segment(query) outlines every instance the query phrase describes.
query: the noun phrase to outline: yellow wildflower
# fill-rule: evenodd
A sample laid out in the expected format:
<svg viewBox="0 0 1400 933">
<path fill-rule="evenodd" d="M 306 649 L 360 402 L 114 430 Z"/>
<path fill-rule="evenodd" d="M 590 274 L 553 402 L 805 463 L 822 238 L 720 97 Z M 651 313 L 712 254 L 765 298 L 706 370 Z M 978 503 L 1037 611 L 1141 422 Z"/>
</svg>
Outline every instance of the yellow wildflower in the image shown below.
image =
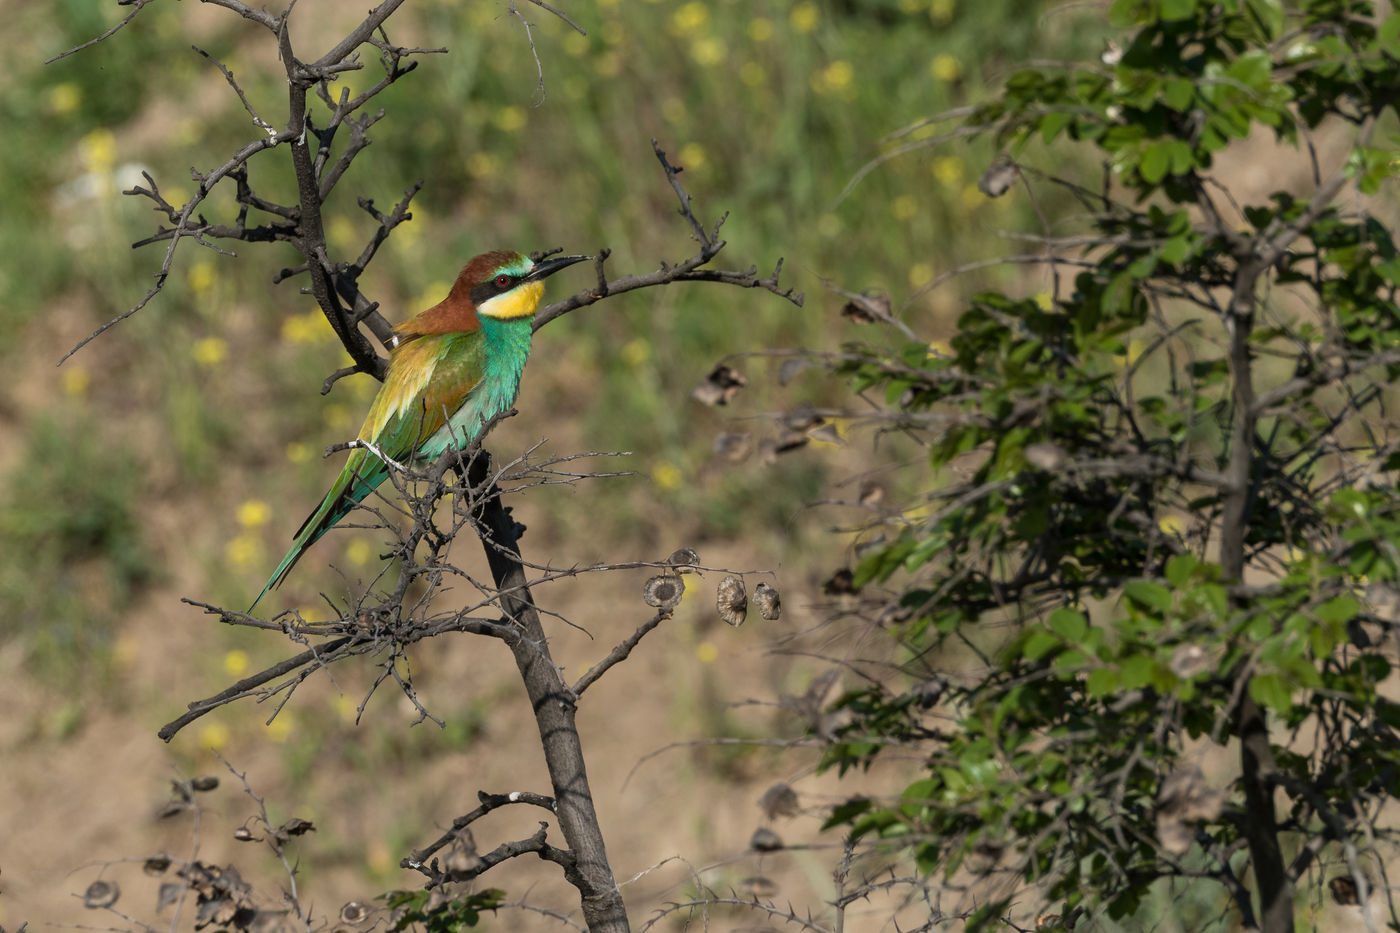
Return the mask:
<svg viewBox="0 0 1400 933">
<path fill-rule="evenodd" d="M 708 6 L 699 0 L 693 0 L 693 2 L 685 3 L 674 12 L 670 22 L 670 30 L 674 36 L 683 36 L 703 29 L 709 24 L 710 14 Z"/>
<path fill-rule="evenodd" d="M 955 56 L 947 54 L 941 54 L 934 57 L 930 66 L 933 77 L 938 81 L 944 83 L 954 83 L 962 77 L 962 64 Z"/>
<path fill-rule="evenodd" d="M 960 182 L 963 176 L 963 162 L 955 156 L 946 156 L 932 160 L 930 167 L 937 181 L 946 187 L 952 187 Z"/>
<path fill-rule="evenodd" d="M 811 2 L 802 2 L 793 7 L 789 15 L 789 23 L 794 32 L 801 34 L 811 33 L 817 26 L 819 19 L 819 12 L 815 4 Z"/>
<path fill-rule="evenodd" d="M 650 344 L 645 338 L 639 337 L 625 343 L 621 349 L 620 354 L 624 362 L 633 367 L 641 365 L 650 358 Z"/>
<path fill-rule="evenodd" d="M 234 677 L 241 677 L 249 670 L 250 660 L 247 652 L 239 649 L 233 649 L 224 654 L 222 666 L 225 674 Z"/>
<path fill-rule="evenodd" d="M 849 62 L 837 59 L 812 76 L 812 85 L 815 92 L 822 95 L 835 94 L 846 96 L 851 86 L 855 71 Z"/>
<path fill-rule="evenodd" d="M 497 110 L 494 116 L 494 121 L 497 127 L 506 133 L 513 133 L 522 129 L 527 124 L 527 116 L 525 110 L 521 107 L 513 105 L 508 105 Z"/>
<path fill-rule="evenodd" d="M 62 383 L 63 391 L 68 396 L 74 398 L 82 397 L 86 392 L 90 384 L 90 373 L 86 368 L 80 365 L 69 363 L 63 368 Z"/>
<path fill-rule="evenodd" d="M 195 362 L 199 365 L 207 367 L 212 367 L 224 362 L 227 356 L 227 344 L 223 339 L 211 336 L 199 339 L 193 345 L 191 354 Z"/>
<path fill-rule="evenodd" d="M 678 154 L 680 165 L 687 169 L 694 170 L 703 167 L 706 162 L 706 153 L 703 147 L 697 143 L 692 142 L 684 145 Z"/>
<path fill-rule="evenodd" d="M 79 148 L 84 166 L 91 172 L 104 173 L 110 171 L 115 164 L 118 153 L 117 144 L 114 134 L 105 128 L 99 128 L 85 135 L 79 142 Z"/>
<path fill-rule="evenodd" d="M 664 460 L 657 463 L 652 472 L 652 477 L 655 484 L 663 490 L 672 490 L 680 487 L 683 481 L 683 475 L 680 469 L 670 462 Z"/>
<path fill-rule="evenodd" d="M 225 548 L 226 561 L 236 569 L 244 569 L 257 565 L 263 561 L 263 548 L 260 540 L 248 534 L 241 534 L 229 540 Z"/>
<path fill-rule="evenodd" d="M 210 260 L 202 259 L 191 264 L 186 273 L 186 280 L 189 287 L 196 296 L 202 296 L 212 289 L 216 277 L 214 265 Z"/>
<path fill-rule="evenodd" d="M 209 723 L 199 730 L 198 739 L 200 746 L 216 751 L 220 751 L 228 745 L 231 739 L 231 734 L 227 726 L 221 723 Z"/>
<path fill-rule="evenodd" d="M 350 542 L 346 549 L 346 559 L 353 566 L 362 567 L 369 563 L 372 555 L 372 550 L 369 542 L 362 538 L 356 538 Z"/>
<path fill-rule="evenodd" d="M 63 82 L 50 88 L 48 94 L 48 110 L 55 115 L 62 116 L 70 114 L 77 110 L 81 102 L 81 91 L 77 84 L 70 82 Z"/>
<path fill-rule="evenodd" d="M 251 499 L 244 502 L 238 507 L 236 515 L 238 523 L 246 528 L 253 528 L 260 527 L 268 523 L 271 518 L 271 508 L 266 502 L 258 499 Z"/>
<path fill-rule="evenodd" d="M 703 67 L 712 66 L 724 61 L 726 57 L 726 46 L 722 39 L 710 36 L 699 39 L 691 45 L 691 57 L 699 65 Z"/>
</svg>

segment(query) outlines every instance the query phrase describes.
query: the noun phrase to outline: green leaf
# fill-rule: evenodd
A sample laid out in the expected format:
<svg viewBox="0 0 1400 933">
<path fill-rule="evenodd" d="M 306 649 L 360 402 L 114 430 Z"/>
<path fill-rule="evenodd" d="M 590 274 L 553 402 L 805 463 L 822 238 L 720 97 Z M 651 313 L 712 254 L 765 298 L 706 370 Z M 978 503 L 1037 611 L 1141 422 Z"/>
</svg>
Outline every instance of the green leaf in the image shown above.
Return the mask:
<svg viewBox="0 0 1400 933">
<path fill-rule="evenodd" d="M 1149 655 L 1144 654 L 1132 655 L 1124 660 L 1120 667 L 1121 684 L 1124 690 L 1131 690 L 1143 687 L 1151 683 L 1158 666 L 1156 659 Z"/>
<path fill-rule="evenodd" d="M 1195 12 L 1196 0 L 1160 0 L 1159 15 L 1162 20 L 1168 22 L 1185 20 L 1191 17 Z"/>
<path fill-rule="evenodd" d="M 1394 57 L 1400 58 L 1400 13 L 1393 12 L 1381 23 L 1376 35 L 1376 44 L 1379 49 Z"/>
<path fill-rule="evenodd" d="M 1165 569 L 1165 576 L 1171 586 L 1177 589 L 1185 589 L 1190 582 L 1200 561 L 1188 552 L 1172 556 L 1167 562 Z"/>
<path fill-rule="evenodd" d="M 1165 176 L 1170 163 L 1169 141 L 1158 141 L 1149 146 L 1145 151 L 1140 159 L 1138 169 L 1143 180 L 1149 184 L 1154 185 L 1158 184 Z"/>
<path fill-rule="evenodd" d="M 871 809 L 873 803 L 870 799 L 856 797 L 834 807 L 823 826 L 823 830 L 851 822 Z"/>
<path fill-rule="evenodd" d="M 1163 613 L 1169 612 L 1173 605 L 1173 597 L 1171 591 L 1166 587 L 1158 583 L 1150 581 L 1139 580 L 1127 582 L 1124 587 L 1124 595 L 1131 602 L 1142 608 L 1153 609 Z"/>
<path fill-rule="evenodd" d="M 1086 681 L 1086 688 L 1091 697 L 1103 697 L 1114 693 L 1118 690 L 1120 683 L 1120 676 L 1117 670 L 1105 667 L 1096 669 L 1089 674 Z"/>
<path fill-rule="evenodd" d="M 1272 62 L 1267 51 L 1256 49 L 1242 55 L 1229 65 L 1225 72 L 1227 76 L 1251 88 L 1262 91 L 1269 85 L 1272 72 Z"/>
<path fill-rule="evenodd" d="M 1349 621 L 1357 615 L 1361 607 L 1356 598 L 1349 594 L 1343 594 L 1332 599 L 1318 607 L 1315 611 L 1318 618 L 1328 623 L 1344 623 Z"/>
<path fill-rule="evenodd" d="M 1292 697 L 1287 683 L 1279 674 L 1258 674 L 1249 681 L 1248 688 L 1251 697 L 1262 706 L 1282 714 L 1288 713 L 1292 706 Z"/>
<path fill-rule="evenodd" d="M 1153 15 L 1152 4 L 1146 0 L 1113 0 L 1109 8 L 1109 20 L 1112 25 L 1119 28 L 1126 28 L 1139 24 Z"/>
<path fill-rule="evenodd" d="M 1261 39 L 1265 42 L 1271 42 L 1277 39 L 1282 33 L 1285 20 L 1285 14 L 1281 3 L 1277 0 L 1247 0 L 1246 9 L 1259 28 Z"/>
<path fill-rule="evenodd" d="M 1061 640 L 1047 630 L 1037 628 L 1029 632 L 1022 646 L 1022 656 L 1028 661 L 1033 663 L 1038 661 L 1052 650 L 1061 646 Z"/>
<path fill-rule="evenodd" d="M 1061 636 L 1068 643 L 1076 644 L 1082 641 L 1088 629 L 1088 623 L 1083 613 L 1067 608 L 1060 608 L 1051 613 L 1047 621 L 1049 628 Z"/>
<path fill-rule="evenodd" d="M 1040 134 L 1043 141 L 1047 144 L 1051 143 L 1072 120 L 1072 114 L 1066 111 L 1052 111 L 1042 117 L 1040 123 Z"/>
<path fill-rule="evenodd" d="M 1195 94 L 1195 86 L 1189 79 L 1179 77 L 1168 80 L 1164 85 L 1163 96 L 1169 107 L 1179 112 L 1185 112 L 1191 104 Z"/>
</svg>

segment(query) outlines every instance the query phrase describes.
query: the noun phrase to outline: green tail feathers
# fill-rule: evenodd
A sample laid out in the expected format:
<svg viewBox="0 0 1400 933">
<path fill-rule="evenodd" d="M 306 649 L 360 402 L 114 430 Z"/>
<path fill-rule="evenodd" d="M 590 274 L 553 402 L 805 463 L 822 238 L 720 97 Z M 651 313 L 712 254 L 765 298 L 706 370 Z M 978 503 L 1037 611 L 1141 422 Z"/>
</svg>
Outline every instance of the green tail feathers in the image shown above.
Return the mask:
<svg viewBox="0 0 1400 933">
<path fill-rule="evenodd" d="M 388 475 L 387 467 L 376 458 L 353 455 L 320 505 L 307 518 L 295 534 L 292 545 L 249 608 L 250 614 L 266 594 L 281 583 L 309 548 L 375 490 Z"/>
</svg>

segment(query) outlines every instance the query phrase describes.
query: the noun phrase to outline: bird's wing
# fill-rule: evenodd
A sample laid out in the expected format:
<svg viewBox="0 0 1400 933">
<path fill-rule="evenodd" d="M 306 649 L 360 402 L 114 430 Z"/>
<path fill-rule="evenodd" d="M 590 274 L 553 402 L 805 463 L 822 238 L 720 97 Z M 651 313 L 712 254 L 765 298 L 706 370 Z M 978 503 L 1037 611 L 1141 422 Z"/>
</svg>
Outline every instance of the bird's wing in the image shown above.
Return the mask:
<svg viewBox="0 0 1400 933">
<path fill-rule="evenodd" d="M 420 338 L 401 345 L 392 355 L 390 370 L 372 404 L 357 439 L 366 446 L 353 449 L 328 493 L 295 533 L 292 545 L 257 599 L 284 579 L 306 550 L 384 481 L 391 468 L 386 459 L 404 467 L 429 437 L 434 437 L 480 381 L 480 335 L 476 332 Z"/>
</svg>

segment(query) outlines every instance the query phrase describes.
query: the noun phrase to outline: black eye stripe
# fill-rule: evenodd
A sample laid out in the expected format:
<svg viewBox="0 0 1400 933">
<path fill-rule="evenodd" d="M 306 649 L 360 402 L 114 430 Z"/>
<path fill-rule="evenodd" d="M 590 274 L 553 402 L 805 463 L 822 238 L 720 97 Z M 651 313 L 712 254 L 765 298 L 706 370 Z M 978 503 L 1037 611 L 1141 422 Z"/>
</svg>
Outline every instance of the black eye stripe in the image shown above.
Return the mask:
<svg viewBox="0 0 1400 933">
<path fill-rule="evenodd" d="M 490 278 L 474 287 L 470 292 L 470 296 L 474 304 L 479 305 L 491 298 L 510 290 L 518 285 L 522 277 L 508 274 L 502 273 Z"/>
</svg>

